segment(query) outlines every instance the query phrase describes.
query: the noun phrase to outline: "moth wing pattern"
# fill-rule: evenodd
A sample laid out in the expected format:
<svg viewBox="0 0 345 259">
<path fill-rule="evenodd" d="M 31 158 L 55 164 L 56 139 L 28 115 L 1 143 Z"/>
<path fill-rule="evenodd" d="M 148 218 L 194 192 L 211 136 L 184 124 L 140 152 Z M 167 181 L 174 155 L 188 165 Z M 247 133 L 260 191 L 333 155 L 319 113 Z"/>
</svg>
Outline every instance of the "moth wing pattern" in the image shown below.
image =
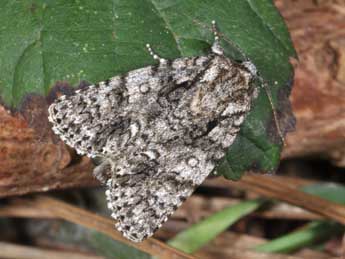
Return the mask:
<svg viewBox="0 0 345 259">
<path fill-rule="evenodd" d="M 170 76 L 177 85 L 173 85 L 167 82 L 166 92 L 175 90 L 171 88 L 184 84 L 191 79 L 191 76 L 196 75 L 200 72 L 207 61 L 205 57 L 199 58 L 181 58 L 176 60 L 175 65 L 188 65 L 187 69 L 179 68 L 169 72 L 170 67 L 165 65 L 161 66 L 150 66 L 131 71 L 126 75 L 114 77 L 108 80 L 86 88 L 77 90 L 73 96 L 60 96 L 49 108 L 49 120 L 53 125 L 52 129 L 64 142 L 76 150 L 79 155 L 86 155 L 92 158 L 107 155 L 112 155 L 112 150 L 109 151 L 106 147 L 110 143 L 111 136 L 131 130 L 126 137 L 131 138 L 131 133 L 136 133 L 133 124 L 129 127 L 128 113 L 135 114 L 135 110 L 139 110 L 143 107 L 132 105 L 128 109 L 129 102 L 136 102 L 138 96 L 143 96 L 151 90 L 157 88 L 156 84 L 165 84 Z M 143 98 L 141 105 L 145 105 L 145 101 Z M 164 94 L 162 90 L 160 95 Z"/>
<path fill-rule="evenodd" d="M 96 157 L 103 154 L 103 149 L 106 139 L 105 137 L 110 135 L 121 127 L 121 119 L 115 111 L 122 109 L 125 104 L 126 92 L 122 85 L 122 79 L 118 76 L 106 82 L 101 82 L 95 85 L 91 85 L 86 89 L 78 89 L 73 96 L 60 96 L 49 108 L 49 120 L 53 125 L 52 129 L 65 143 L 72 147 L 81 155 L 87 155 L 90 157 Z"/>
<path fill-rule="evenodd" d="M 53 130 L 69 145 L 75 148 L 79 154 L 85 154 L 91 157 L 102 157 L 102 164 L 95 168 L 94 174 L 107 186 L 106 194 L 109 207 L 112 211 L 112 217 L 117 220 L 116 227 L 130 240 L 138 242 L 152 235 L 211 172 L 233 142 L 245 117 L 250 110 L 252 100 L 257 96 L 257 88 L 253 87 L 253 82 L 256 76 L 254 66 L 235 62 L 224 56 L 216 41 L 210 54 L 198 57 L 180 58 L 172 61 L 161 59 L 158 65 L 141 68 L 77 92 L 72 96 L 60 98 L 49 107 L 49 119 L 53 124 Z"/>
<path fill-rule="evenodd" d="M 106 192 L 106 196 L 108 203 L 108 208 L 113 212 L 111 216 L 117 221 L 116 228 L 123 233 L 125 237 L 135 242 L 139 242 L 152 235 L 168 218 L 194 190 L 194 186 L 193 182 L 176 178 L 177 171 L 173 173 L 160 174 L 156 173 L 156 177 L 152 178 L 152 174 L 146 173 L 134 175 L 129 174 L 123 175 L 115 175 L 107 181 L 108 188 Z"/>
</svg>

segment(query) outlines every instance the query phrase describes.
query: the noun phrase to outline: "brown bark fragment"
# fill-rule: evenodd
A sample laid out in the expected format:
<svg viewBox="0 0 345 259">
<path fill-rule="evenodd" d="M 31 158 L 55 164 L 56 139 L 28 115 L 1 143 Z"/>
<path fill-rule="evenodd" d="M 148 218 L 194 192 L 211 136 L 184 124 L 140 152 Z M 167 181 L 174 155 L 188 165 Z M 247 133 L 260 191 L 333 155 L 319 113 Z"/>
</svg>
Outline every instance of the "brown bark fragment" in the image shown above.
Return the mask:
<svg viewBox="0 0 345 259">
<path fill-rule="evenodd" d="M 41 130 L 41 135 L 37 134 L 38 130 L 28 126 L 28 122 L 19 113 L 12 115 L 0 106 L 0 196 L 16 195 L 31 192 L 46 191 L 57 188 L 65 188 L 78 185 L 82 186 L 94 182 L 90 173 L 92 166 L 88 158 L 82 158 L 77 163 L 73 163 L 72 156 L 66 146 L 61 142 L 56 139 L 50 131 L 46 134 L 42 133 L 45 130 Z M 40 119 L 46 121 L 46 116 Z"/>
<path fill-rule="evenodd" d="M 299 57 L 299 64 L 295 64 L 295 78 L 294 87 L 292 91 L 291 100 L 294 113 L 297 119 L 296 131 L 289 134 L 286 141 L 287 145 L 283 152 L 283 157 L 322 156 L 341 166 L 345 166 L 345 1 L 289 1 L 277 0 L 276 3 L 286 21 Z"/>
</svg>

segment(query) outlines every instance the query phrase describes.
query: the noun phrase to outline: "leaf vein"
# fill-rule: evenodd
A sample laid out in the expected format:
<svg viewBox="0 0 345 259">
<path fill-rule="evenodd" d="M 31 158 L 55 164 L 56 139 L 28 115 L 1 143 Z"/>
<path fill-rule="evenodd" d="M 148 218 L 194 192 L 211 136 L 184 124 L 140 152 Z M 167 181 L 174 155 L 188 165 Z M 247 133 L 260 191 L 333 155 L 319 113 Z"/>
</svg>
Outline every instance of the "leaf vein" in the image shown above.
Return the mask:
<svg viewBox="0 0 345 259">
<path fill-rule="evenodd" d="M 247 0 L 248 4 L 250 8 L 253 12 L 259 19 L 265 28 L 267 28 L 270 33 L 276 38 L 283 47 L 285 51 L 289 54 L 289 50 L 280 37 L 276 35 L 276 34 L 270 25 L 270 24 L 265 21 L 261 15 L 260 15 L 252 4 L 252 2 L 251 0 Z"/>
<path fill-rule="evenodd" d="M 155 0 L 151 0 L 151 2 L 153 6 L 166 25 L 166 28 L 169 30 L 173 37 L 180 55 L 182 55 L 182 51 L 178 41 L 178 37 L 174 31 L 173 30 L 170 24 L 164 15 L 157 6 L 157 2 L 156 4 Z"/>
</svg>

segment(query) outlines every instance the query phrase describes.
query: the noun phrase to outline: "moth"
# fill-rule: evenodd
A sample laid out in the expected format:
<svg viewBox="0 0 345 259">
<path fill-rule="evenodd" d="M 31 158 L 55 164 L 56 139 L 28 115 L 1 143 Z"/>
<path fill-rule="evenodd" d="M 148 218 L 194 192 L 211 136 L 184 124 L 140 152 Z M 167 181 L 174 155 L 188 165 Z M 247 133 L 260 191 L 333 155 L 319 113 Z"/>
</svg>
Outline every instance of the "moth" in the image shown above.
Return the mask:
<svg viewBox="0 0 345 259">
<path fill-rule="evenodd" d="M 77 91 L 71 96 L 60 96 L 49 108 L 49 119 L 53 126 L 53 131 L 66 143 L 79 153 L 102 161 L 94 170 L 94 174 L 106 187 L 106 195 L 111 215 L 117 221 L 116 227 L 128 239 L 139 242 L 152 235 L 215 168 L 233 142 L 246 116 L 250 112 L 252 102 L 258 94 L 258 88 L 254 86 L 254 81 L 258 77 L 256 67 L 249 61 L 237 62 L 225 56 L 219 42 L 219 36 L 213 21 L 214 42 L 208 55 L 167 60 L 160 57 L 147 45 L 148 50 L 153 58 L 159 61 L 158 64 L 138 69 Z"/>
</svg>

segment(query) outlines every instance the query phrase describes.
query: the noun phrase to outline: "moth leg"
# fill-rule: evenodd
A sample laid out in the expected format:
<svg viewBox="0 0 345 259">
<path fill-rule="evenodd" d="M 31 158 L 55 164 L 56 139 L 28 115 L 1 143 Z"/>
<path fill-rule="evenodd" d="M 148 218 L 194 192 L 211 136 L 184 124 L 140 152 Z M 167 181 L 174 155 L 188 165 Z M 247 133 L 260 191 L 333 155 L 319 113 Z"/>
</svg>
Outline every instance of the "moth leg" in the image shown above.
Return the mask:
<svg viewBox="0 0 345 259">
<path fill-rule="evenodd" d="M 94 168 L 93 173 L 94 177 L 99 181 L 100 181 L 102 185 L 104 185 L 108 182 L 106 181 L 111 178 L 111 164 L 107 161 L 106 160 Z"/>
<path fill-rule="evenodd" d="M 146 44 L 146 47 L 149 53 L 153 58 L 153 59 L 157 60 L 161 63 L 165 63 L 166 61 L 167 60 L 161 57 L 156 53 L 153 51 L 150 45 L 151 44 Z"/>
</svg>

